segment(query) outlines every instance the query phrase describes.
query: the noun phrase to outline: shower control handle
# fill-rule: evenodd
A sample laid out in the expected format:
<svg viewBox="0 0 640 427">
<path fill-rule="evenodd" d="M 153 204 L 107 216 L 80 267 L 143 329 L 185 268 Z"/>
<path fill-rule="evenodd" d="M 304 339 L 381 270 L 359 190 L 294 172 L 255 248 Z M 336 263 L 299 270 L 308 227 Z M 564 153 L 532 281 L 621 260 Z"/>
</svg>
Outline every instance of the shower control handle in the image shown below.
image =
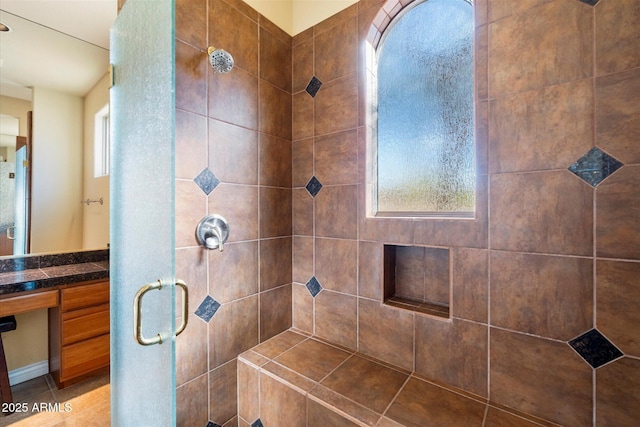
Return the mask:
<svg viewBox="0 0 640 427">
<path fill-rule="evenodd" d="M 205 247 L 208 249 L 214 249 L 219 248 L 220 251 L 223 251 L 223 246 L 224 242 L 222 236 L 221 230 L 217 226 L 210 229 L 212 236 L 206 237 L 205 242 Z"/>
<path fill-rule="evenodd" d="M 223 251 L 224 247 L 224 243 L 229 239 L 229 226 L 226 219 L 218 215 L 210 215 L 203 218 L 198 224 L 196 230 L 196 237 L 199 244 L 210 250 L 217 249 Z"/>
</svg>

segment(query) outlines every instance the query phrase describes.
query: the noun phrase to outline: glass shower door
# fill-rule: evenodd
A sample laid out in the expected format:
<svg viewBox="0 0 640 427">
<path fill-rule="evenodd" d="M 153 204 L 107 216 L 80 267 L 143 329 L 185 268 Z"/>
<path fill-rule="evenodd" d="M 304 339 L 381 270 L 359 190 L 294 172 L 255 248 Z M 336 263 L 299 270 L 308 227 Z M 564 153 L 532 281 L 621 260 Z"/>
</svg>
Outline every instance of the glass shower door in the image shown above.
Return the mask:
<svg viewBox="0 0 640 427">
<path fill-rule="evenodd" d="M 23 146 L 16 151 L 15 168 L 15 226 L 13 246 L 13 255 L 23 255 L 27 253 L 26 243 L 27 241 L 27 220 L 28 210 L 27 201 L 29 196 L 27 194 L 27 175 L 26 171 L 27 153 L 27 147 Z"/>
<path fill-rule="evenodd" d="M 111 58 L 114 84 L 111 89 L 111 133 L 112 137 L 111 202 L 111 426 L 149 426 L 158 427 L 175 425 L 175 347 L 174 178 L 173 152 L 174 148 L 174 1 L 127 0 L 111 30 Z M 149 292 L 141 294 L 141 287 Z"/>
</svg>

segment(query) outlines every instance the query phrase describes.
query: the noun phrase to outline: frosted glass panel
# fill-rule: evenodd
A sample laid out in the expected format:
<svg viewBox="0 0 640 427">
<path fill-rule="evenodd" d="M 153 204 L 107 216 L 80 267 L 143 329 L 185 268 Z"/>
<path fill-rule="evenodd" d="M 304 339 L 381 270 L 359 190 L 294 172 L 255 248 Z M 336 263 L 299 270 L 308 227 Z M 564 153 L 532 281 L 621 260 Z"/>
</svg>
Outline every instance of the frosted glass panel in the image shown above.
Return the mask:
<svg viewBox="0 0 640 427">
<path fill-rule="evenodd" d="M 13 201 L 15 198 L 15 180 L 8 177 L 16 172 L 16 164 L 13 162 L 0 161 L 0 236 L 4 241 L 0 241 L 0 255 L 13 255 L 13 250 L 12 241 L 6 240 L 7 230 L 15 225 L 15 211 Z M 12 234 L 16 231 L 12 229 L 8 231 Z"/>
<path fill-rule="evenodd" d="M 15 180 L 9 177 L 15 173 L 15 162 L 10 162 L 0 161 L 0 232 L 6 234 L 6 229 L 14 226 L 15 218 L 15 211 L 14 207 L 15 199 Z"/>
<path fill-rule="evenodd" d="M 377 212 L 434 213 L 474 212 L 475 154 L 474 150 L 473 89 L 473 7 L 466 0 L 427 0 L 402 15 L 387 32 L 378 50 L 378 117 L 377 128 L 378 136 Z"/>
<path fill-rule="evenodd" d="M 172 336 L 174 329 L 174 292 L 171 286 L 152 291 L 143 297 L 142 312 L 142 333 L 147 339 L 162 334 L 163 344 L 145 347 L 135 342 L 133 330 L 133 301 L 138 288 L 161 279 L 166 284 L 174 283 L 174 167 L 173 161 L 174 141 L 174 1 L 127 0 L 111 31 L 111 61 L 114 65 L 115 84 L 111 89 L 111 187 L 112 191 L 111 214 L 111 415 L 113 426 L 175 426 L 175 350 Z"/>
<path fill-rule="evenodd" d="M 27 253 L 26 243 L 27 241 L 27 225 L 28 203 L 27 184 L 26 167 L 19 165 L 24 165 L 27 160 L 27 146 L 22 146 L 16 152 L 15 191 L 15 226 L 13 255 L 23 255 Z"/>
</svg>

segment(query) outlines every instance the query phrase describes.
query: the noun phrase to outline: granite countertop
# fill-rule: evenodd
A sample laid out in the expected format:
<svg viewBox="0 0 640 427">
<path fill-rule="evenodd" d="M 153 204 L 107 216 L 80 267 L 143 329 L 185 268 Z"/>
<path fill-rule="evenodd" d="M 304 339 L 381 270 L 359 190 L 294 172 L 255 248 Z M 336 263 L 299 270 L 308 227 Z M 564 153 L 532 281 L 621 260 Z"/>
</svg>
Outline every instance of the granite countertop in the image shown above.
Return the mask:
<svg viewBox="0 0 640 427">
<path fill-rule="evenodd" d="M 92 251 L 10 258 L 0 260 L 0 296 L 49 288 L 62 285 L 109 278 L 109 250 Z"/>
</svg>

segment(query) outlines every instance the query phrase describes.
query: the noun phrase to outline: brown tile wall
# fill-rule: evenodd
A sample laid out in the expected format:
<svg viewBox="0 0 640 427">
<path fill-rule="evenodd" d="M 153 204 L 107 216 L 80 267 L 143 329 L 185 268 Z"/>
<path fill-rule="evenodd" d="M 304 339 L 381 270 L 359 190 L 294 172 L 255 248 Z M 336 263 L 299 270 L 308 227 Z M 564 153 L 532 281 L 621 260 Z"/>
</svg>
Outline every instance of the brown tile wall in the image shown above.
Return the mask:
<svg viewBox="0 0 640 427">
<path fill-rule="evenodd" d="M 236 396 L 244 400 L 254 390 L 236 389 L 236 355 L 290 326 L 520 411 L 569 426 L 600 425 L 630 425 L 640 417 L 640 273 L 640 163 L 638 91 L 640 87 L 640 8 L 636 0 L 600 0 L 594 7 L 579 0 L 476 0 L 476 93 L 477 207 L 475 220 L 367 218 L 366 211 L 368 139 L 366 93 L 365 41 L 379 41 L 380 33 L 408 0 L 363 0 L 292 39 L 240 0 L 178 0 L 176 46 L 176 260 L 178 274 L 191 288 L 190 325 L 178 341 L 178 400 L 180 425 L 201 425 L 206 420 L 229 425 L 236 421 Z M 451 320 L 445 320 L 381 305 L 384 243 L 450 248 Z M 623 352 L 625 356 L 594 370 L 566 342 L 595 327 Z M 568 167 L 595 145 L 625 165 L 595 188 L 568 171 Z M 219 213 L 230 221 L 231 237 L 223 253 L 198 249 L 193 236 L 196 223 L 207 213 Z M 220 46 L 233 54 L 237 65 L 229 75 L 214 74 L 207 63 L 206 46 Z M 207 197 L 192 180 L 207 167 L 222 181 Z M 222 305 L 208 324 L 193 313 L 208 294 Z M 324 288 L 314 299 L 304 285 L 314 275 Z M 315 198 L 304 187 L 313 175 L 324 185 Z M 304 91 L 314 74 L 323 84 L 314 98 Z M 276 390 L 280 385 L 266 381 L 261 387 Z"/>
<path fill-rule="evenodd" d="M 569 426 L 604 425 L 631 426 L 640 416 L 640 291 L 640 164 L 640 102 L 640 26 L 640 6 L 636 0 L 601 0 L 594 6 L 580 0 L 476 1 L 477 212 L 474 220 L 367 218 L 367 126 L 365 42 L 379 40 L 380 33 L 408 0 L 364 0 L 293 38 L 293 68 L 292 81 L 293 327 L 520 411 Z M 382 305 L 383 244 L 450 247 L 451 320 L 445 320 Z M 624 353 L 623 357 L 594 369 L 567 343 L 595 327 Z M 595 145 L 625 165 L 594 188 L 567 169 Z M 314 299 L 304 286 L 313 275 L 324 288 Z M 304 187 L 313 175 L 324 185 L 315 198 Z M 313 75 L 323 83 L 314 98 L 304 91 Z"/>
<path fill-rule="evenodd" d="M 240 0 L 176 0 L 176 263 L 177 277 L 184 279 L 190 287 L 190 325 L 177 340 L 177 401 L 179 426 L 206 426 L 209 421 L 222 425 L 237 425 L 237 355 L 292 326 L 292 231 L 291 88 L 292 38 Z M 230 224 L 230 236 L 223 252 L 203 250 L 195 240 L 195 227 L 203 216 L 216 213 L 224 216 Z M 212 45 L 224 49 L 234 55 L 235 67 L 229 74 L 214 74 L 208 62 L 207 47 Z M 206 167 L 221 181 L 207 196 L 193 180 Z M 207 295 L 221 304 L 209 323 L 194 313 Z"/>
<path fill-rule="evenodd" d="M 441 248 L 434 248 L 415 246 L 396 246 L 395 251 L 395 287 L 394 292 L 385 290 L 385 294 L 393 294 L 398 297 L 412 301 L 435 304 L 448 308 L 450 301 L 450 273 L 449 250 Z"/>
</svg>

